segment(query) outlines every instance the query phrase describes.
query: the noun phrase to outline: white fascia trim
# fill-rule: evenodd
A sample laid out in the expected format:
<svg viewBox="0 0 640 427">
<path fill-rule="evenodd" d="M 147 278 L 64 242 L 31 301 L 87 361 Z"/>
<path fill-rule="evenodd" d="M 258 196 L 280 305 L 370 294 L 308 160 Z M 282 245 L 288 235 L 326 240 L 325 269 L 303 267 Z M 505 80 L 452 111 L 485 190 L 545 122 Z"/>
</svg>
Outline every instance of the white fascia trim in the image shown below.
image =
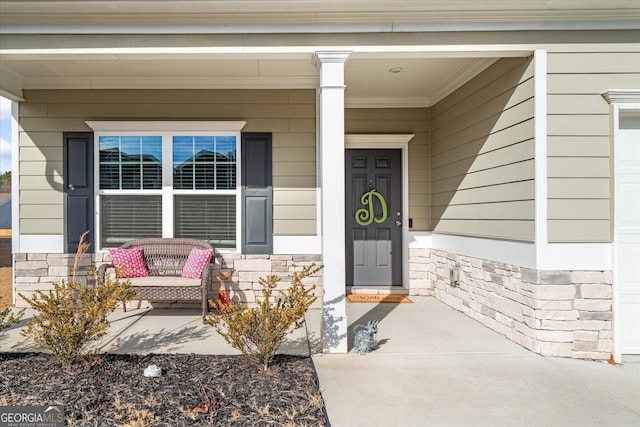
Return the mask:
<svg viewBox="0 0 640 427">
<path fill-rule="evenodd" d="M 563 20 L 552 22 L 547 19 L 524 19 L 499 22 L 495 19 L 485 19 L 479 20 L 467 20 L 452 22 L 428 22 L 412 23 L 394 22 L 331 24 L 319 24 L 311 22 L 296 24 L 253 24 L 171 25 L 121 25 L 115 24 L 89 25 L 70 25 L 66 23 L 58 25 L 5 25 L 0 28 L 0 34 L 256 34 L 363 33 L 444 32 L 481 31 L 586 30 L 603 30 L 640 29 L 640 24 L 634 18 L 610 20 L 605 19 Z"/>
<path fill-rule="evenodd" d="M 108 89 L 116 87 L 123 89 L 173 89 L 311 89 L 317 87 L 318 79 L 314 76 L 270 77 L 259 76 L 261 77 L 218 77 L 214 79 L 207 77 L 103 77 L 92 78 L 72 77 L 28 77 L 24 79 L 23 85 L 24 89 L 49 89 L 53 87 L 72 89 Z"/>
<path fill-rule="evenodd" d="M 609 271 L 613 269 L 612 252 L 612 243 L 548 243 L 545 252 L 546 258 L 545 263 L 542 267 L 538 266 L 538 270 L 572 270 L 595 271 Z"/>
<path fill-rule="evenodd" d="M 430 244 L 430 249 L 447 251 L 447 252 L 524 267 L 526 268 L 535 269 L 535 247 L 533 243 L 463 236 L 449 235 L 425 232 L 411 232 L 410 237 L 411 243 L 410 248 L 418 248 Z"/>
<path fill-rule="evenodd" d="M 245 46 L 165 47 L 56 48 L 0 49 L 0 57 L 4 60 L 78 60 L 86 55 L 91 59 L 151 59 L 199 59 L 219 56 L 225 59 L 259 59 L 263 58 L 292 59 L 318 56 L 315 54 L 335 54 L 346 53 L 359 58 L 375 58 L 394 57 L 398 54 L 408 58 L 484 58 L 525 57 L 530 56 L 534 45 L 530 44 L 513 45 L 503 44 L 461 45 L 375 45 L 353 45 L 337 47 L 333 45 L 312 46 L 314 45 L 286 46 Z"/>
<path fill-rule="evenodd" d="M 322 241 L 320 236 L 273 236 L 273 254 L 302 254 L 300 255 L 316 254 L 320 255 L 322 252 Z"/>
<path fill-rule="evenodd" d="M 453 253 L 532 269 L 570 271 L 576 270 L 589 271 L 607 271 L 612 270 L 611 243 L 551 243 L 546 246 L 547 256 L 550 260 L 544 268 L 540 268 L 535 265 L 535 245 L 531 242 L 523 242 L 464 236 L 449 235 L 429 232 L 409 232 L 408 248 L 441 250 Z"/>
<path fill-rule="evenodd" d="M 407 148 L 407 143 L 416 135 L 412 134 L 345 134 L 345 148 Z"/>
<path fill-rule="evenodd" d="M 350 98 L 345 101 L 345 108 L 421 108 L 428 107 L 433 104 L 429 98 L 419 98 Z"/>
<path fill-rule="evenodd" d="M 64 235 L 19 235 L 20 253 L 51 253 L 60 254 L 64 253 Z"/>
<path fill-rule="evenodd" d="M 92 129 L 97 132 L 140 132 L 151 131 L 174 132 L 196 132 L 219 131 L 240 132 L 248 122 L 244 121 L 86 121 L 85 123 Z"/>
</svg>

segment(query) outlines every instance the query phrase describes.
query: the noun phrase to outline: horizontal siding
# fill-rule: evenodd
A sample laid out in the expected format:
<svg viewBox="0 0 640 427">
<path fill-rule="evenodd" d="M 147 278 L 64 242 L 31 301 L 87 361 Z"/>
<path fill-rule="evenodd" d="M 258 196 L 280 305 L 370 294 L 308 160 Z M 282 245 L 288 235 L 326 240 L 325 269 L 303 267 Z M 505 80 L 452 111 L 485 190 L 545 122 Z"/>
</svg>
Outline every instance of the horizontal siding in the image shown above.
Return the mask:
<svg viewBox="0 0 640 427">
<path fill-rule="evenodd" d="M 480 220 L 476 219 L 470 220 L 459 220 L 441 219 L 438 223 L 436 231 L 440 233 L 460 235 L 476 237 L 487 237 L 500 239 L 526 241 L 530 240 L 535 231 L 533 221 L 525 220 L 520 221 L 516 220 Z"/>
<path fill-rule="evenodd" d="M 316 221 L 314 220 L 301 220 L 279 219 L 274 219 L 274 235 L 309 235 L 309 229 L 314 228 L 315 233 Z"/>
<path fill-rule="evenodd" d="M 244 132 L 273 132 L 274 234 L 313 235 L 317 233 L 315 110 L 315 90 L 42 90 L 24 90 L 25 102 L 20 104 L 20 148 L 21 208 L 26 215 L 21 221 L 21 234 L 62 234 L 64 228 L 62 218 L 49 216 L 49 212 L 62 212 L 63 201 L 62 186 L 62 133 L 68 131 L 91 131 L 84 121 L 96 120 L 247 120 Z"/>
<path fill-rule="evenodd" d="M 350 134 L 415 134 L 414 138 L 409 143 L 408 163 L 409 185 L 409 214 L 403 216 L 411 218 L 413 223 L 412 231 L 426 231 L 431 229 L 431 182 L 429 160 L 431 154 L 429 138 L 429 132 L 431 125 L 429 119 L 429 110 L 425 108 L 417 108 L 379 109 L 345 109 L 345 133 Z"/>
<path fill-rule="evenodd" d="M 515 201 L 472 204 L 463 204 L 433 207 L 434 216 L 445 217 L 451 220 L 509 220 L 516 216 L 526 220 L 534 220 L 534 202 L 531 200 Z"/>
<path fill-rule="evenodd" d="M 152 119 L 159 116 L 164 117 L 187 118 L 208 118 L 212 117 L 228 119 L 240 117 L 263 118 L 282 118 L 286 119 L 315 117 L 315 104 L 277 104 L 277 108 L 265 108 L 265 104 L 204 104 L 182 103 L 166 103 L 166 102 L 141 106 L 137 104 L 49 104 L 47 110 L 47 116 L 51 118 L 70 118 L 82 116 L 87 116 L 97 120 L 104 118 L 121 117 L 136 117 L 142 119 Z"/>
<path fill-rule="evenodd" d="M 635 51 L 616 51 L 616 47 L 612 46 L 600 52 L 595 51 L 553 52 L 548 53 L 548 211 L 548 238 L 550 242 L 611 242 L 611 159 L 609 106 L 600 94 L 611 89 L 636 89 L 640 87 L 640 52 L 636 45 Z"/>
<path fill-rule="evenodd" d="M 590 135 L 586 136 L 554 136 L 548 138 L 548 151 L 547 153 L 549 157 L 571 157 L 575 156 L 584 157 L 607 157 L 610 155 L 609 140 L 609 136 L 597 136 Z"/>
<path fill-rule="evenodd" d="M 583 199 L 573 198 L 571 199 L 551 199 L 548 203 L 548 218 L 551 220 L 565 220 L 569 219 L 590 220 L 608 220 L 610 213 L 610 208 L 608 200 L 602 199 L 585 198 Z"/>
<path fill-rule="evenodd" d="M 21 231 L 21 234 L 40 234 L 44 235 L 51 234 L 62 234 L 61 232 L 53 230 L 60 230 L 64 227 L 64 223 L 63 219 L 45 218 L 21 218 L 19 222 Z M 29 230 L 29 233 L 22 233 L 23 228 L 25 230 Z"/>
<path fill-rule="evenodd" d="M 590 198 L 603 199 L 607 200 L 610 194 L 610 185 L 608 180 L 597 178 L 585 178 L 562 177 L 558 178 L 548 178 L 548 196 L 550 200 L 555 199 L 562 199 L 566 200 L 575 198 L 582 199 Z"/>
<path fill-rule="evenodd" d="M 42 211 L 43 207 L 39 204 L 22 204 L 20 207 L 20 219 L 41 219 L 42 215 Z M 63 219 L 63 207 L 59 205 L 47 207 L 47 216 L 52 219 Z"/>
<path fill-rule="evenodd" d="M 433 230 L 442 233 L 530 241 L 534 239 L 534 232 L 533 103 L 532 61 L 528 58 L 511 58 L 500 60 L 432 108 L 432 156 L 431 161 Z"/>
<path fill-rule="evenodd" d="M 459 189 L 452 191 L 433 194 L 432 199 L 434 206 L 458 205 L 488 203 L 502 202 L 518 200 L 532 200 L 534 193 L 534 182 L 529 180 L 515 182 L 481 187 L 475 187 L 468 189 Z"/>
<path fill-rule="evenodd" d="M 578 219 L 564 220 L 554 220 L 550 219 L 548 222 L 548 232 L 550 236 L 554 236 L 554 240 L 560 242 L 610 242 L 611 227 L 609 220 L 582 220 Z"/>
</svg>

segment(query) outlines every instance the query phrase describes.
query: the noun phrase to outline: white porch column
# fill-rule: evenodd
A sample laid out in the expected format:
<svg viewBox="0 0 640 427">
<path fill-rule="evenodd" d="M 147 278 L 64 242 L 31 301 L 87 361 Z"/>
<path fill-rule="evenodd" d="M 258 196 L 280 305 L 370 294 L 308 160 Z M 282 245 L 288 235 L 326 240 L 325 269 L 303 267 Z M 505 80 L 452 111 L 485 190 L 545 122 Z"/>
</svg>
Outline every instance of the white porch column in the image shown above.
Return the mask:
<svg viewBox="0 0 640 427">
<path fill-rule="evenodd" d="M 320 73 L 320 82 L 318 92 L 318 165 L 320 181 L 322 254 L 324 267 L 323 276 L 322 346 L 325 353 L 346 353 L 348 349 L 345 291 L 345 203 L 344 148 L 344 66 L 350 51 L 318 51 L 314 59 Z"/>
</svg>

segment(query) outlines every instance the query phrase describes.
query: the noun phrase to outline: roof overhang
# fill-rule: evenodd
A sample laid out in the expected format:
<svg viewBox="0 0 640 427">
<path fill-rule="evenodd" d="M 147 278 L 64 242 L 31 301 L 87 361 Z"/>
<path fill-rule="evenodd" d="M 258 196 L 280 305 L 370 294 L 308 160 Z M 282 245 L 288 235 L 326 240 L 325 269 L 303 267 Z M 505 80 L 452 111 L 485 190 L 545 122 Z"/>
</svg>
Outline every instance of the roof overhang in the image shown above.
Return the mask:
<svg viewBox="0 0 640 427">
<path fill-rule="evenodd" d="M 92 0 L 82 1 L 0 0 L 0 95 L 21 101 L 24 89 L 312 89 L 318 86 L 318 71 L 311 61 L 315 52 L 321 50 L 343 50 L 351 52 L 345 71 L 347 106 L 418 107 L 432 105 L 489 66 L 498 58 L 528 56 L 540 45 L 530 43 L 532 30 L 557 44 L 590 43 L 593 39 L 634 44 L 626 30 L 640 29 L 640 9 L 634 1 L 620 0 L 496 0 L 485 2 L 461 0 L 306 0 L 112 1 Z M 608 30 L 603 38 L 584 31 L 572 31 L 585 29 Z M 392 69 L 403 71 L 392 75 Z"/>
<path fill-rule="evenodd" d="M 1 1 L 0 6 L 0 32 L 7 33 L 67 34 L 72 33 L 213 33 L 217 34 L 280 33 L 406 32 L 425 31 L 563 30 L 568 29 L 640 29 L 640 9 L 636 2 L 628 0 L 528 0 L 524 1 L 496 0 L 482 2 L 463 0 L 269 0 L 155 1 L 129 1 L 77 0 L 57 1 L 23 0 L 19 1 Z"/>
</svg>

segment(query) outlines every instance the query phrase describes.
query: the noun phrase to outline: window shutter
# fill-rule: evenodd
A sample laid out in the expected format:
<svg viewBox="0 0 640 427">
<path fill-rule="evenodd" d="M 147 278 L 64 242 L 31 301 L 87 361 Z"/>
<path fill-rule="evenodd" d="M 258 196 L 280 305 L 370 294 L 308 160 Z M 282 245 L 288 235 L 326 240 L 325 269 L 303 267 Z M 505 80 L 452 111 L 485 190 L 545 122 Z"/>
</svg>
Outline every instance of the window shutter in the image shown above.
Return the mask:
<svg viewBox="0 0 640 427">
<path fill-rule="evenodd" d="M 272 152 L 272 133 L 242 133 L 242 140 L 242 223 L 243 227 L 242 234 L 242 252 L 246 254 L 270 254 L 273 250 L 273 223 Z"/>
<path fill-rule="evenodd" d="M 85 231 L 90 230 L 87 240 L 91 245 L 88 251 L 94 253 L 94 204 L 93 147 L 94 141 L 92 132 L 64 132 L 63 137 L 63 172 L 64 212 L 64 248 L 67 253 L 75 253 L 79 243 L 79 238 Z"/>
</svg>

